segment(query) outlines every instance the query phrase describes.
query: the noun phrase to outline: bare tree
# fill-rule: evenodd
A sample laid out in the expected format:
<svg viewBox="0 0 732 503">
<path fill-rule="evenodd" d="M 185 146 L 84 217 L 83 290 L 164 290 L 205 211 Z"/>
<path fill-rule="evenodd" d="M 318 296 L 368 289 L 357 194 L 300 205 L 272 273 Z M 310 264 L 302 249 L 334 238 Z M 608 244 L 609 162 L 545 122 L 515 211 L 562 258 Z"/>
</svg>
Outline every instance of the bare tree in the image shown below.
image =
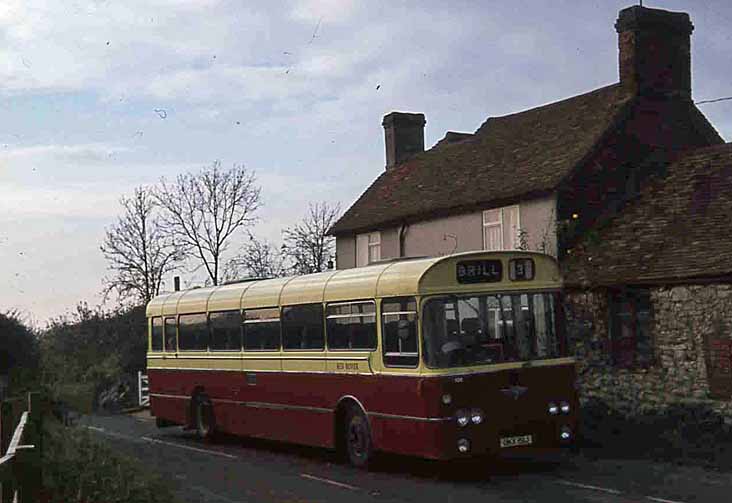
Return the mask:
<svg viewBox="0 0 732 503">
<path fill-rule="evenodd" d="M 180 251 L 176 249 L 171 239 L 164 233 L 155 210 L 155 204 L 150 190 L 143 187 L 138 187 L 131 198 L 122 197 L 120 201 L 124 209 L 124 213 L 115 224 L 106 230 L 105 239 L 100 248 L 108 263 L 108 269 L 112 274 L 104 279 L 105 286 L 104 291 L 105 299 L 111 292 L 116 291 L 120 300 L 129 300 L 140 303 L 146 303 L 160 292 L 164 275 L 176 269 L 182 257 Z"/>
<path fill-rule="evenodd" d="M 217 161 L 197 172 L 179 175 L 174 182 L 168 184 L 164 178 L 155 194 L 156 201 L 163 210 L 162 217 L 164 228 L 184 250 L 187 256 L 195 259 L 204 267 L 212 284 L 218 285 L 222 266 L 222 254 L 227 248 L 231 238 L 238 229 L 250 226 L 255 220 L 254 214 L 260 205 L 260 188 L 256 186 L 255 175 L 241 166 L 234 166 L 228 170 L 222 169 L 220 163 Z"/>
<path fill-rule="evenodd" d="M 325 202 L 310 204 L 308 213 L 296 226 L 283 230 L 283 251 L 292 264 L 292 269 L 297 274 L 308 274 L 325 270 L 329 262 L 335 259 L 335 238 L 325 235 L 331 226 L 335 223 L 340 213 L 340 204 L 332 206 Z"/>
<path fill-rule="evenodd" d="M 224 270 L 224 280 L 229 281 L 239 279 L 246 277 L 255 278 L 272 278 L 285 276 L 288 272 L 285 263 L 285 258 L 277 247 L 272 243 L 266 240 L 259 240 L 250 234 L 249 242 L 242 246 L 236 256 L 227 261 Z"/>
</svg>

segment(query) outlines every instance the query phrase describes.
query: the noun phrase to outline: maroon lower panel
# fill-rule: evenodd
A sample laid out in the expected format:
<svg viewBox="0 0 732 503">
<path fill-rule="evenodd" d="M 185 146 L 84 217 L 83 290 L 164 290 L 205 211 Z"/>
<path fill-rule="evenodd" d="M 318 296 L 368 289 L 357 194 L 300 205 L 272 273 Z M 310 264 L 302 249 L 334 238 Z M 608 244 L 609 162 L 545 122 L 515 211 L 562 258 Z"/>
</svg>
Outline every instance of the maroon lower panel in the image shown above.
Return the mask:
<svg viewBox="0 0 732 503">
<path fill-rule="evenodd" d="M 438 377 L 347 375 L 342 374 L 265 372 L 249 373 L 225 371 L 149 370 L 152 413 L 156 416 L 180 424 L 189 422 L 190 398 L 200 389 L 212 400 L 217 428 L 225 432 L 324 447 L 335 446 L 336 410 L 342 399 L 355 399 L 368 412 L 375 449 L 430 458 L 458 457 L 456 443 L 459 438 L 467 438 L 471 444 L 470 454 L 500 453 L 499 438 L 509 436 L 533 435 L 534 442 L 530 448 L 515 448 L 510 451 L 560 447 L 559 428 L 567 425 L 576 433 L 578 403 L 574 386 L 574 369 L 572 365 L 538 367 Z M 484 415 L 484 422 L 459 428 L 452 418 L 458 410 L 480 409 Z M 548 403 L 560 403 L 565 401 L 571 405 L 571 413 L 549 416 Z M 443 394 L 450 394 L 450 404 L 442 403 Z"/>
<path fill-rule="evenodd" d="M 191 401 L 173 397 L 192 397 L 197 390 L 204 391 L 212 401 L 217 429 L 239 435 L 259 437 L 332 448 L 335 444 L 335 412 L 340 400 L 346 397 L 353 397 L 370 413 L 384 413 L 426 418 L 427 411 L 418 378 L 406 376 L 381 376 L 262 372 L 256 373 L 256 382 L 248 381 L 244 372 L 160 370 L 152 369 L 148 371 L 151 394 L 164 395 L 152 397 L 152 411 L 155 416 L 180 424 L 190 421 L 186 407 Z M 410 420 L 370 417 L 374 444 L 378 449 L 422 456 L 434 457 L 434 438 L 438 436 L 439 424 Z"/>
</svg>

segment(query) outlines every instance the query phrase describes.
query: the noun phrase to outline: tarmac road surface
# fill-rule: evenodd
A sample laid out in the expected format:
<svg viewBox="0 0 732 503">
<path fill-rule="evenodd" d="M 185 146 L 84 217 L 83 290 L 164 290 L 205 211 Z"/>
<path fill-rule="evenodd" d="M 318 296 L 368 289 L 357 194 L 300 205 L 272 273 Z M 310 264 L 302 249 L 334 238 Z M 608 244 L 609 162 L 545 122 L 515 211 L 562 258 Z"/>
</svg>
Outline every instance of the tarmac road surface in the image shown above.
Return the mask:
<svg viewBox="0 0 732 503">
<path fill-rule="evenodd" d="M 153 470 L 172 482 L 181 501 L 221 503 L 260 502 L 408 502 L 423 503 L 582 502 L 605 503 L 631 502 L 660 503 L 727 502 L 732 494 L 732 474 L 709 471 L 700 468 L 629 459 L 619 460 L 593 459 L 587 454 L 564 458 L 560 463 L 509 461 L 496 466 L 478 464 L 462 465 L 383 455 L 371 471 L 358 470 L 338 460 L 335 454 L 327 450 L 249 439 L 229 438 L 213 443 L 199 442 L 192 433 L 176 428 L 158 429 L 147 413 L 133 415 L 93 416 L 83 418 L 79 425 L 106 439 L 120 450 L 141 460 Z"/>
</svg>

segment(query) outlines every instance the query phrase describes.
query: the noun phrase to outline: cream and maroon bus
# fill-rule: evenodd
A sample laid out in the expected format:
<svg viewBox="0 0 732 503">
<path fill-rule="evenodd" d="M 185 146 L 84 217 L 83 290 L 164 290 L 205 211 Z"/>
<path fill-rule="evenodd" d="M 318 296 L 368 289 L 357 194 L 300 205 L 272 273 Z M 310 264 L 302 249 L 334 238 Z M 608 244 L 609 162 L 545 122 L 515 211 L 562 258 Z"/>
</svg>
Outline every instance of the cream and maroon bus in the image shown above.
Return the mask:
<svg viewBox="0 0 732 503">
<path fill-rule="evenodd" d="M 568 356 L 559 304 L 561 281 L 556 260 L 540 253 L 518 252 L 473 252 L 434 258 L 404 259 L 362 267 L 286 278 L 255 280 L 165 294 L 154 298 L 147 307 L 150 339 L 147 359 L 152 413 L 160 426 L 175 424 L 193 428 L 204 439 L 218 432 L 340 449 L 356 466 L 366 466 L 376 450 L 437 459 L 448 459 L 509 452 L 528 454 L 554 450 L 573 443 L 577 419 L 574 358 Z"/>
</svg>

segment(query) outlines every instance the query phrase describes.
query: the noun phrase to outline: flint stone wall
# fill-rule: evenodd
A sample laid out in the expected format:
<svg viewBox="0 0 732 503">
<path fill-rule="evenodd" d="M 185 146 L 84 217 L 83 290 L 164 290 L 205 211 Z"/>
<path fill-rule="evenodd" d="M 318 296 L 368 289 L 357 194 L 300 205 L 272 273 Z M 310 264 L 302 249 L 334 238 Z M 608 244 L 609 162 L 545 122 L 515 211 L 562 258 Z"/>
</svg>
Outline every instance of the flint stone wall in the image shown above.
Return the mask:
<svg viewBox="0 0 732 503">
<path fill-rule="evenodd" d="M 578 358 L 578 389 L 583 405 L 594 399 L 602 400 L 610 407 L 625 415 L 662 414 L 668 407 L 676 405 L 707 405 L 723 415 L 726 421 L 732 421 L 732 400 L 728 398 L 715 398 L 710 389 L 709 371 L 710 361 L 709 340 L 732 338 L 732 285 L 726 284 L 650 287 L 653 320 L 652 327 L 654 363 L 647 368 L 625 369 L 613 365 L 608 324 L 609 320 L 608 291 L 603 289 L 567 292 L 565 306 L 569 341 Z"/>
</svg>

